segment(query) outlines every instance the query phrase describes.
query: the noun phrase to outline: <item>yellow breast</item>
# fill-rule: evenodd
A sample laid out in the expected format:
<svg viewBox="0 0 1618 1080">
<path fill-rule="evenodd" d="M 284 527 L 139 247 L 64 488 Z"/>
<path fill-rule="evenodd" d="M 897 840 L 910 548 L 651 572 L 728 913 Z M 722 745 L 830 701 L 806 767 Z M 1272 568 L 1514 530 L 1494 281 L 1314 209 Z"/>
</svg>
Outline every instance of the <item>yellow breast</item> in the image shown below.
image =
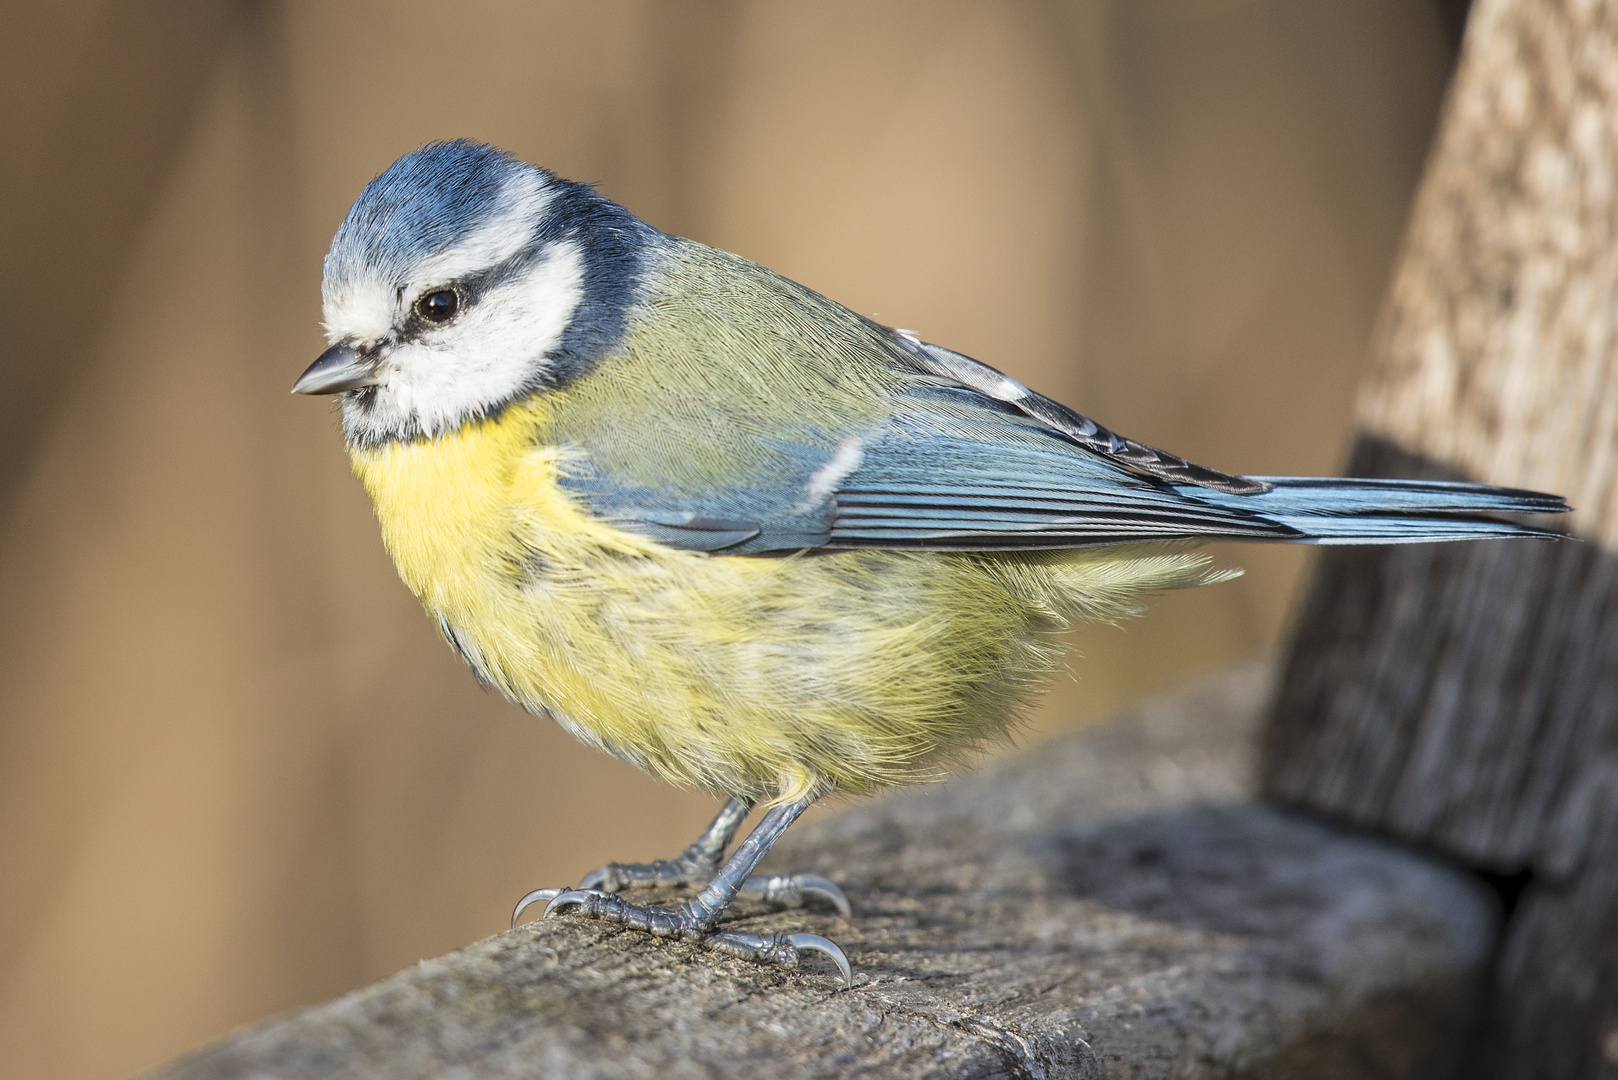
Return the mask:
<svg viewBox="0 0 1618 1080">
<path fill-rule="evenodd" d="M 550 404 L 536 400 L 443 437 L 351 450 L 354 468 L 374 501 L 384 540 L 403 579 L 481 676 L 531 711 L 548 713 L 579 737 L 670 781 L 756 799 L 791 798 L 837 788 L 856 791 L 935 776 L 939 767 L 975 744 L 1003 733 L 1054 655 L 1048 634 L 1069 614 L 1116 615 L 1145 589 L 1175 587 L 1205 579 L 1201 560 L 1185 554 L 1115 549 L 1008 556 L 872 551 L 789 557 L 711 557 L 664 547 L 593 518 L 558 483 L 571 452 L 548 442 Z"/>
<path fill-rule="evenodd" d="M 654 545 L 588 516 L 556 484 L 564 453 L 544 441 L 550 413 L 542 399 L 506 410 L 498 419 L 469 424 L 440 438 L 350 448 L 354 470 L 373 500 L 383 539 L 404 581 L 431 611 L 461 622 L 490 606 L 513 601 L 500 595 L 511 587 L 525 560 L 571 548 L 607 548 L 627 555 L 644 554 Z"/>
</svg>

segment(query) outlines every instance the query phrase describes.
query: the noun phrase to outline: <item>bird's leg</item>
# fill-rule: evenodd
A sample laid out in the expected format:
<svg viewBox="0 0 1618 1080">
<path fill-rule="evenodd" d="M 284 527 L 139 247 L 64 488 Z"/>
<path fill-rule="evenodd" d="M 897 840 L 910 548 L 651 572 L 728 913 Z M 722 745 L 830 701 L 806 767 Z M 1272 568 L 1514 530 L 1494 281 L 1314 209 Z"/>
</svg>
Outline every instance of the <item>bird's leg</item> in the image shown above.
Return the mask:
<svg viewBox="0 0 1618 1080">
<path fill-rule="evenodd" d="M 636 905 L 609 891 L 581 888 L 560 893 L 549 900 L 545 917 L 578 906 L 585 914 L 618 922 L 659 936 L 695 941 L 728 954 L 765 963 L 796 967 L 802 951 L 819 951 L 831 958 L 851 985 L 851 969 L 841 949 L 829 940 L 814 934 L 756 934 L 716 929 L 721 914 L 752 877 L 752 871 L 787 827 L 812 803 L 812 797 L 772 807 L 730 858 L 724 863 L 696 896 L 671 908 Z"/>
<path fill-rule="evenodd" d="M 727 802 L 701 836 L 674 859 L 640 864 L 610 863 L 584 876 L 576 887 L 581 890 L 597 890 L 614 893 L 631 889 L 706 885 L 717 872 L 723 856 L 752 807 L 751 801 L 733 797 Z M 739 895 L 781 908 L 803 907 L 807 897 L 818 897 L 832 903 L 844 919 L 851 918 L 851 908 L 845 895 L 835 883 L 818 875 L 761 875 L 747 878 L 740 886 Z M 557 890 L 538 890 L 525 896 L 513 916 L 513 925 L 526 907 L 542 899 L 548 901 L 558 895 Z"/>
<path fill-rule="evenodd" d="M 658 860 L 645 864 L 610 863 L 585 875 L 576 888 L 616 892 L 622 889 L 706 884 L 720 865 L 724 852 L 752 808 L 751 801 L 732 797 L 722 808 L 701 836 L 674 860 Z M 536 903 L 549 902 L 569 889 L 541 888 L 532 891 L 521 898 L 513 911 L 510 925 L 515 926 L 525 910 Z M 847 902 L 835 885 L 825 882 L 836 894 L 833 900 L 846 915 Z M 811 878 L 816 883 L 825 879 Z"/>
<path fill-rule="evenodd" d="M 730 798 L 701 836 L 673 860 L 661 859 L 642 864 L 610 863 L 588 874 L 580 881 L 578 888 L 616 892 L 626 889 L 665 886 L 700 886 L 706 884 L 719 868 L 724 853 L 753 806 L 749 800 Z"/>
<path fill-rule="evenodd" d="M 706 885 L 717 875 L 724 853 L 753 806 L 750 800 L 732 798 L 725 804 L 701 836 L 674 859 L 641 864 L 611 863 L 584 876 L 576 889 L 610 893 L 639 888 Z M 842 918 L 851 918 L 851 906 L 841 888 L 821 875 L 761 875 L 745 877 L 735 894 L 783 908 L 803 906 L 807 897 L 819 897 L 832 903 Z M 543 888 L 531 891 L 516 904 L 510 923 L 514 927 L 526 909 L 541 902 L 550 903 L 569 889 Z"/>
</svg>

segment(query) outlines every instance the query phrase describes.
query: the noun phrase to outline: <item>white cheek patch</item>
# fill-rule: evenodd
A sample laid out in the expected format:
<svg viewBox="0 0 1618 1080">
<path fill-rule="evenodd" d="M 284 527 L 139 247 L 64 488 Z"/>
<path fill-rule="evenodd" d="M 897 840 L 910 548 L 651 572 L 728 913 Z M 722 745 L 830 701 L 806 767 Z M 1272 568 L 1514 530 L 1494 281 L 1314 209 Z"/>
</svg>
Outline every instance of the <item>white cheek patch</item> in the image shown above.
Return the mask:
<svg viewBox="0 0 1618 1080">
<path fill-rule="evenodd" d="M 484 293 L 451 324 L 392 350 L 382 360 L 378 373 L 382 381 L 367 415 L 350 417 L 355 426 L 379 435 L 410 429 L 435 436 L 510 399 L 543 372 L 546 356 L 559 344 L 583 296 L 584 261 L 580 247 L 573 241 L 558 242 L 528 271 Z"/>
</svg>

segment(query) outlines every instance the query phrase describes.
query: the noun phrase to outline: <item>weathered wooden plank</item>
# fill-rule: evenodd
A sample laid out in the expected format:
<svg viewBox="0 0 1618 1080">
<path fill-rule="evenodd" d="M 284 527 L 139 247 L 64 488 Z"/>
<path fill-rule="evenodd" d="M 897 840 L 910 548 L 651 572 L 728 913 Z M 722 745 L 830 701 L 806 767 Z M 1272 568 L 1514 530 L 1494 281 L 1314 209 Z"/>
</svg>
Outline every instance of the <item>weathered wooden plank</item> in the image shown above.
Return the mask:
<svg viewBox="0 0 1618 1080">
<path fill-rule="evenodd" d="M 1319 565 L 1264 743 L 1263 787 L 1276 798 L 1410 838 L 1527 884 L 1506 932 L 1495 987 L 1470 1074 L 1521 1077 L 1598 1076 L 1618 1062 L 1618 849 L 1607 838 L 1618 838 L 1618 364 L 1618 5 L 1608 0 L 1478 0 L 1401 260 L 1381 319 L 1359 413 L 1363 430 L 1350 471 L 1365 476 L 1453 476 L 1564 492 L 1579 509 L 1570 524 L 1588 543 L 1483 544 L 1328 552 Z"/>
<path fill-rule="evenodd" d="M 526 925 L 332 1002 L 244 1031 L 152 1074 L 170 1080 L 237 1077 L 618 1077 L 671 1076 L 1337 1077 L 1442 1075 L 1453 1061 L 1495 932 L 1492 898 L 1469 875 L 1250 801 L 1253 738 L 1267 680 L 1253 670 L 1074 737 L 1046 744 L 944 786 L 868 804 L 813 823 L 779 845 L 775 865 L 832 875 L 847 887 L 857 915 L 850 926 L 824 914 L 743 912 L 753 929 L 807 925 L 844 943 L 858 970 L 857 986 L 845 992 L 832 975 L 768 970 L 571 918 Z"/>
<path fill-rule="evenodd" d="M 1411 546 L 1393 549 L 1339 549 L 1325 553 L 1312 583 L 1263 747 L 1266 788 L 1272 795 L 1443 848 L 1481 867 L 1508 874 L 1532 867 L 1557 876 L 1572 834 L 1586 835 L 1595 823 L 1563 821 L 1594 808 L 1581 792 L 1606 778 L 1614 763 L 1603 748 L 1618 742 L 1618 562 L 1598 544 L 1525 542 Z M 1349 471 L 1366 476 L 1454 476 L 1451 471 L 1376 438 L 1362 438 Z"/>
<path fill-rule="evenodd" d="M 1478 479 L 1564 493 L 1577 508 L 1580 534 L 1618 545 L 1618 275 L 1618 6 L 1610 0 L 1478 0 L 1472 11 L 1460 59 L 1399 262 L 1375 333 L 1371 370 L 1360 396 L 1358 418 L 1363 430 Z"/>
<path fill-rule="evenodd" d="M 1576 847 L 1584 852 L 1565 877 L 1538 880 L 1527 889 L 1511 920 L 1500 958 L 1486 1025 L 1481 1030 L 1469 1075 L 1511 1077 L 1611 1077 L 1618 1064 L 1618 904 L 1618 861 L 1610 856 L 1618 847 L 1618 816 L 1609 812 L 1591 815 L 1596 832 L 1578 834 Z M 1594 796 L 1610 805 L 1615 793 L 1610 788 Z"/>
<path fill-rule="evenodd" d="M 1523 898 L 1507 929 L 1489 1011 L 1469 1075 L 1513 1077 L 1595 1077 L 1618 1065 L 1618 708 L 1618 559 L 1597 543 L 1336 550 L 1321 560 L 1263 742 L 1265 787 L 1273 797 L 1433 846 L 1520 883 Z M 1359 475 L 1444 475 L 1449 471 L 1367 438 L 1354 458 Z"/>
</svg>

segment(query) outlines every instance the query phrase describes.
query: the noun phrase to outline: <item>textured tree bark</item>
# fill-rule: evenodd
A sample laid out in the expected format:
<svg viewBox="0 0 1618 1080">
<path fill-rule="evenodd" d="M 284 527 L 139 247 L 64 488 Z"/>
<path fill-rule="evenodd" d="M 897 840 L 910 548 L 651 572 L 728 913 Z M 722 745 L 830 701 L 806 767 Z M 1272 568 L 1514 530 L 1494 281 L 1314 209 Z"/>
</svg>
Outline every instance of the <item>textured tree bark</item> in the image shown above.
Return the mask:
<svg viewBox="0 0 1618 1080">
<path fill-rule="evenodd" d="M 856 965 L 855 987 L 845 991 L 827 965 L 793 974 L 569 917 L 536 922 L 418 966 L 338 1000 L 245 1030 L 157 1071 L 148 1080 L 386 1077 L 941 1077 L 1334 1080 L 1442 1076 L 1453 1066 L 1496 930 L 1493 898 L 1471 875 L 1364 836 L 1350 835 L 1251 800 L 1252 754 L 1267 679 L 1253 669 L 951 782 L 854 809 L 788 834 L 770 858 L 777 868 L 830 874 L 847 888 L 856 915 L 848 925 L 823 912 L 768 913 L 743 904 L 736 923 L 754 931 L 806 928 L 839 939 Z"/>
<path fill-rule="evenodd" d="M 1264 742 L 1263 786 L 1270 795 L 1431 845 L 1485 869 L 1531 882 L 1506 929 L 1491 1009 L 1473 1074 L 1519 1077 L 1595 1076 L 1618 1063 L 1617 849 L 1618 821 L 1618 313 L 1618 5 L 1598 0 L 1478 0 L 1376 341 L 1373 372 L 1361 398 L 1361 437 L 1350 471 L 1369 476 L 1453 476 L 1562 492 L 1579 508 L 1571 527 L 1586 543 L 1499 543 L 1328 552 L 1313 584 Z"/>
</svg>

